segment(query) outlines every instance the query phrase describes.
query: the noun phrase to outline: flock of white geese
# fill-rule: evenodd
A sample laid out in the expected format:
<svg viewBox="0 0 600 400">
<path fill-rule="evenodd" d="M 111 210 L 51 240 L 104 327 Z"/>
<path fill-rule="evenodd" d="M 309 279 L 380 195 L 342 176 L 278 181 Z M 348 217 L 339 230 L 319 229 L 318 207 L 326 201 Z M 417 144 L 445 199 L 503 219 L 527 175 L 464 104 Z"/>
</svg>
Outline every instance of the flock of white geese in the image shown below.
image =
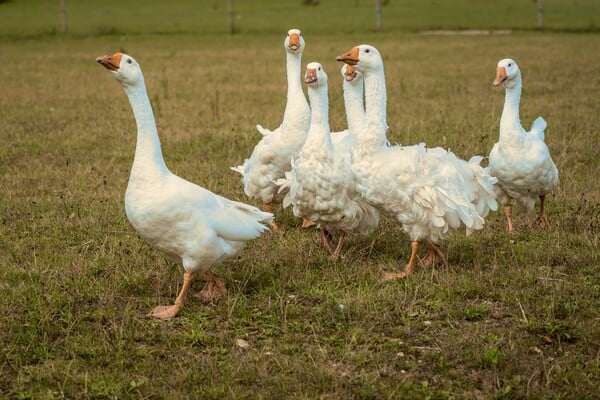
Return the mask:
<svg viewBox="0 0 600 400">
<path fill-rule="evenodd" d="M 206 284 L 198 294 L 204 301 L 211 301 L 226 293 L 225 285 L 209 268 L 243 250 L 246 242 L 256 238 L 269 229 L 278 230 L 272 212 L 274 203 L 291 206 L 295 216 L 304 219 L 303 226 L 318 225 L 321 242 L 333 258 L 339 257 L 345 237 L 355 233 L 367 234 L 377 228 L 381 214 L 398 223 L 411 239 L 411 255 L 403 271 L 385 275 L 384 280 L 400 278 L 411 274 L 418 261 L 418 247 L 423 243 L 428 249 L 419 262 L 426 267 L 446 260 L 437 242 L 462 229 L 468 234 L 483 227 L 487 214 L 503 204 L 509 233 L 513 232 L 511 203 L 513 199 L 530 211 L 539 197 L 541 205 L 535 224 L 541 227 L 549 226 L 544 211 L 544 198 L 558 183 L 558 172 L 544 141 L 545 120 L 538 116 L 529 132 L 522 127 L 519 116 L 522 82 L 519 68 L 514 60 L 504 59 L 498 63 L 494 86 L 503 85 L 506 93 L 499 138 L 489 154 L 489 166 L 480 166 L 483 156 L 474 156 L 467 162 L 446 149 L 426 147 L 423 143 L 408 146 L 391 145 L 387 138 L 385 73 L 381 55 L 374 46 L 362 44 L 336 57 L 343 65 L 341 71 L 348 129 L 342 132 L 330 132 L 328 105 L 328 76 L 320 63 L 310 62 L 302 72 L 301 60 L 305 42 L 299 29 L 290 29 L 284 41 L 287 64 L 287 102 L 281 125 L 273 131 L 256 125 L 262 137 L 243 164 L 232 169 L 242 174 L 243 188 L 247 196 L 263 203 L 263 209 L 227 199 L 173 174 L 165 165 L 152 109 L 140 66 L 131 56 L 121 53 L 96 58 L 121 85 L 129 99 L 137 126 L 137 140 L 134 159 L 125 196 L 125 208 L 128 219 L 142 238 L 183 267 L 183 285 L 173 305 L 155 307 L 149 315 L 167 320 L 178 315 L 196 274 L 204 275 Z M 304 95 L 302 77 L 307 88 L 309 103 Z"/>
</svg>

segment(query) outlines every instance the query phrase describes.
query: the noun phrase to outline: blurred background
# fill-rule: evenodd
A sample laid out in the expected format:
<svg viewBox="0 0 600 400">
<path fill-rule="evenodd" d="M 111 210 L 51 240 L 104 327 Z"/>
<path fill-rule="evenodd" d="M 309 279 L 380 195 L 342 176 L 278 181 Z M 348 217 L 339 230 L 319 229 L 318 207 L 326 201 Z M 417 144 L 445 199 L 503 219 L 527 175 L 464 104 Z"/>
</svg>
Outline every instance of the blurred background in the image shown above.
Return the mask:
<svg viewBox="0 0 600 400">
<path fill-rule="evenodd" d="M 278 33 L 290 26 L 301 26 L 304 30 L 320 33 L 343 33 L 380 30 L 390 32 L 400 31 L 488 29 L 599 31 L 600 1 L 596 0 L 347 0 L 204 0 L 200 1 L 188 0 L 173 1 L 153 0 L 138 1 L 132 0 L 77 1 L 69 0 L 0 0 L 0 35 L 12 38 L 35 35 L 49 35 L 67 32 L 77 35 L 158 33 L 194 33 L 206 35 L 217 35 L 227 33 Z"/>
</svg>

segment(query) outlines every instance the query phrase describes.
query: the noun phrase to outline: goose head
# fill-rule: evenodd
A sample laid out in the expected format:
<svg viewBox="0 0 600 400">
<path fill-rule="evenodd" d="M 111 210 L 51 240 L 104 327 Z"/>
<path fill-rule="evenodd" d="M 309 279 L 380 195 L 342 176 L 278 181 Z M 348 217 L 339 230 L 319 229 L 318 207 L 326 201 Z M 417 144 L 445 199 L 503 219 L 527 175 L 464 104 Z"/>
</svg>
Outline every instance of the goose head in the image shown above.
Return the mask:
<svg viewBox="0 0 600 400">
<path fill-rule="evenodd" d="M 284 46 L 286 50 L 291 53 L 301 53 L 305 47 L 305 43 L 300 30 L 298 29 L 289 29 L 287 36 L 284 41 Z"/>
<path fill-rule="evenodd" d="M 319 87 L 326 86 L 328 77 L 323 68 L 321 64 L 317 62 L 312 62 L 307 65 L 304 81 L 309 87 Z"/>
<path fill-rule="evenodd" d="M 134 58 L 126 54 L 119 52 L 110 55 L 105 55 L 96 58 L 96 61 L 110 71 L 113 76 L 124 86 L 134 86 L 144 81 L 141 69 L 139 65 Z"/>
<path fill-rule="evenodd" d="M 383 63 L 380 52 L 373 46 L 365 44 L 363 44 L 353 48 L 349 51 L 336 57 L 336 61 L 340 61 L 355 67 L 358 71 L 362 72 L 380 69 L 383 67 Z"/>
<path fill-rule="evenodd" d="M 354 66 L 344 63 L 344 64 L 341 69 L 341 73 L 344 80 L 351 83 L 351 84 L 355 84 L 359 83 L 362 78 L 362 73 L 355 68 Z"/>
<path fill-rule="evenodd" d="M 510 59 L 503 59 L 498 62 L 496 76 L 493 82 L 493 86 L 498 86 L 501 84 L 503 84 L 505 88 L 512 88 L 516 86 L 520 80 L 521 73 L 517 64 L 514 60 Z"/>
</svg>

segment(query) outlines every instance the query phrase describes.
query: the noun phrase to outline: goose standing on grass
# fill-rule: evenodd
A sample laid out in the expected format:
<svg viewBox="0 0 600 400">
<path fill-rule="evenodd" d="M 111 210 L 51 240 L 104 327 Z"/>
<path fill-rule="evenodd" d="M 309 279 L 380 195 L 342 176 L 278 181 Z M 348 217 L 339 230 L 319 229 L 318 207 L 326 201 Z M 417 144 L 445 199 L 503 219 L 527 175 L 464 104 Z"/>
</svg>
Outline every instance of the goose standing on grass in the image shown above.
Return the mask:
<svg viewBox="0 0 600 400">
<path fill-rule="evenodd" d="M 352 66 L 345 63 L 341 69 L 344 104 L 348 128 L 342 131 L 336 132 L 331 132 L 331 140 L 336 152 L 340 153 L 344 152 L 351 153 L 355 143 L 356 137 L 356 132 L 360 132 L 365 120 L 364 97 L 364 85 L 361 73 Z"/>
<path fill-rule="evenodd" d="M 540 198 L 540 210 L 534 224 L 542 228 L 547 228 L 549 224 L 544 211 L 545 196 L 557 186 L 559 180 L 558 171 L 550 155 L 549 149 L 544 142 L 544 131 L 547 125 L 543 117 L 539 117 L 533 122 L 530 132 L 525 131 L 520 122 L 519 111 L 522 83 L 521 72 L 516 62 L 511 59 L 502 59 L 497 66 L 497 73 L 493 85 L 498 86 L 502 83 L 505 89 L 505 102 L 500 124 L 500 131 L 499 140 L 493 147 L 489 155 L 489 165 L 492 175 L 498 178 L 499 182 L 496 188 L 499 201 L 503 204 L 506 218 L 508 232 L 513 234 L 514 230 L 512 219 L 512 200 L 514 199 L 528 211 L 533 209 L 536 199 Z"/>
<path fill-rule="evenodd" d="M 341 69 L 341 73 L 343 78 L 343 91 L 344 103 L 348 127 L 347 131 L 352 132 L 353 136 L 365 129 L 365 125 L 366 117 L 364 103 L 364 81 L 362 73 L 353 66 L 344 63 Z M 390 145 L 386 138 L 385 145 Z M 388 129 L 387 123 L 385 129 Z"/>
<path fill-rule="evenodd" d="M 348 128 L 343 131 L 331 133 L 332 141 L 334 145 L 340 151 L 344 151 L 339 147 L 343 145 L 346 151 L 350 153 L 354 147 L 356 136 L 356 132 L 360 132 L 365 121 L 364 98 L 364 85 L 361 73 L 356 70 L 352 65 L 344 64 L 341 69 L 344 104 Z"/>
<path fill-rule="evenodd" d="M 342 84 L 345 110 L 348 127 L 348 131 L 356 134 L 364 129 L 365 116 L 364 101 L 364 83 L 362 73 L 358 71 L 351 65 L 347 64 L 343 64 L 341 70 L 343 86 Z"/>
<path fill-rule="evenodd" d="M 356 232 L 365 234 L 370 232 L 377 226 L 379 218 L 377 211 L 363 200 L 355 188 L 354 178 L 351 168 L 351 146 L 340 143 L 333 146 L 329 124 L 328 85 L 328 77 L 321 64 L 313 62 L 307 65 L 305 77 L 311 108 L 311 122 L 307 137 L 297 158 L 292 160 L 292 170 L 286 174 L 286 178 L 280 180 L 281 188 L 288 192 L 284 200 L 284 206 L 292 205 L 294 214 L 314 222 L 320 227 L 322 244 L 330 251 L 331 256 L 334 260 L 339 257 L 342 245 L 347 234 Z M 339 233 L 337 246 L 332 241 L 333 233 Z"/>
<path fill-rule="evenodd" d="M 352 168 L 356 177 L 357 189 L 368 202 L 400 223 L 411 239 L 411 256 L 403 272 L 384 275 L 384 280 L 400 278 L 411 274 L 417 262 L 417 252 L 421 241 L 426 241 L 428 249 L 421 263 L 426 266 L 446 260 L 437 242 L 450 235 L 462 225 L 468 234 L 483 227 L 485 217 L 489 211 L 497 208 L 493 190 L 496 179 L 479 165 L 482 157 L 474 157 L 468 162 L 460 159 L 452 153 L 441 148 L 426 148 L 424 144 L 409 146 L 390 146 L 387 141 L 386 105 L 387 101 L 384 69 L 381 55 L 375 47 L 368 45 L 359 45 L 348 52 L 338 56 L 337 60 L 352 65 L 364 75 L 366 110 L 364 128 L 357 136 L 352 158 Z"/>
<path fill-rule="evenodd" d="M 230 168 L 243 175 L 242 180 L 245 194 L 251 198 L 260 200 L 263 204 L 263 210 L 271 212 L 273 203 L 281 203 L 285 195 L 285 191 L 279 191 L 276 183 L 277 179 L 284 178 L 285 172 L 291 170 L 291 159 L 297 155 L 306 137 L 310 122 L 310 109 L 303 91 L 301 81 L 301 60 L 305 42 L 299 29 L 290 29 L 284 41 L 284 47 L 286 51 L 287 88 L 287 101 L 282 123 L 278 128 L 271 131 L 257 124 L 257 128 L 263 136 L 256 146 L 248 159 L 246 159 L 242 165 Z M 273 222 L 273 231 L 277 231 L 279 227 Z"/>
<path fill-rule="evenodd" d="M 155 306 L 150 315 L 157 318 L 170 319 L 178 313 L 183 304 L 195 274 L 204 274 L 207 283 L 198 295 L 207 302 L 227 292 L 221 280 L 209 271 L 212 266 L 236 254 L 244 248 L 246 242 L 256 238 L 268 228 L 264 224 L 272 223 L 273 215 L 246 204 L 226 199 L 171 173 L 165 164 L 152 110 L 140 66 L 131 56 L 121 53 L 96 58 L 97 62 L 106 67 L 122 86 L 130 101 L 137 127 L 137 141 L 134 159 L 125 196 L 125 207 L 127 218 L 142 238 L 182 266 L 184 271 L 182 288 L 173 306 Z"/>
</svg>

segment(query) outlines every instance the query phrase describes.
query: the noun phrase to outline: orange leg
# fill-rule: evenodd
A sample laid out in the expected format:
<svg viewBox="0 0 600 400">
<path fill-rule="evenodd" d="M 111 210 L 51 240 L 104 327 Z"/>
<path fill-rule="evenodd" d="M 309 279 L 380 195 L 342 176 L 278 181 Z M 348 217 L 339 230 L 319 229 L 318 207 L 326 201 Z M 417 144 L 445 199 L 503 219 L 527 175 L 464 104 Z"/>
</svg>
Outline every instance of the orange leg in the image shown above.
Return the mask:
<svg viewBox="0 0 600 400">
<path fill-rule="evenodd" d="M 334 260 L 338 259 L 340 254 L 343 243 L 344 242 L 346 237 L 346 233 L 344 232 L 340 232 L 338 243 L 335 249 L 331 255 L 330 254 L 330 259 Z"/>
<path fill-rule="evenodd" d="M 436 244 L 432 243 L 427 244 L 428 249 L 426 254 L 421 263 L 424 267 L 432 266 L 442 262 L 446 265 L 446 259 L 443 253 L 440 248 Z"/>
<path fill-rule="evenodd" d="M 184 272 L 183 279 L 183 284 L 179 294 L 175 300 L 175 304 L 170 306 L 158 306 L 154 308 L 150 314 L 150 316 L 161 319 L 170 319 L 176 316 L 181 308 L 185 300 L 188 291 L 191 285 L 193 279 L 194 273 Z"/>
<path fill-rule="evenodd" d="M 544 206 L 545 196 L 541 194 L 540 198 L 541 204 L 540 211 L 534 223 L 534 225 L 540 228 L 545 229 L 549 228 L 550 225 L 548 221 L 544 212 Z"/>
<path fill-rule="evenodd" d="M 510 235 L 516 232 L 513 227 L 512 220 L 512 206 L 511 204 L 507 204 L 505 205 L 504 206 L 504 210 L 506 218 L 507 224 L 507 231 Z"/>
<path fill-rule="evenodd" d="M 403 271 L 399 273 L 388 273 L 383 276 L 382 280 L 384 281 L 393 280 L 405 277 L 411 275 L 416 264 L 417 260 L 417 253 L 419 246 L 419 241 L 411 241 L 411 255 L 408 263 Z"/>
<path fill-rule="evenodd" d="M 272 203 L 264 203 L 263 206 L 263 211 L 271 213 L 273 213 L 273 207 Z M 273 220 L 271 223 L 271 228 L 273 233 L 277 233 L 279 230 L 278 226 L 274 219 Z"/>
<path fill-rule="evenodd" d="M 308 228 L 316 225 L 316 223 L 305 218 L 303 218 L 303 222 L 302 223 L 301 228 Z"/>
<path fill-rule="evenodd" d="M 324 229 L 321 228 L 320 233 L 320 240 L 322 245 L 327 249 L 330 254 L 333 254 L 334 251 L 333 238 L 332 234 Z"/>
<path fill-rule="evenodd" d="M 208 303 L 215 301 L 226 294 L 227 290 L 224 284 L 219 277 L 209 271 L 206 271 L 205 274 L 206 285 L 194 296 L 200 298 L 203 302 Z"/>
</svg>

